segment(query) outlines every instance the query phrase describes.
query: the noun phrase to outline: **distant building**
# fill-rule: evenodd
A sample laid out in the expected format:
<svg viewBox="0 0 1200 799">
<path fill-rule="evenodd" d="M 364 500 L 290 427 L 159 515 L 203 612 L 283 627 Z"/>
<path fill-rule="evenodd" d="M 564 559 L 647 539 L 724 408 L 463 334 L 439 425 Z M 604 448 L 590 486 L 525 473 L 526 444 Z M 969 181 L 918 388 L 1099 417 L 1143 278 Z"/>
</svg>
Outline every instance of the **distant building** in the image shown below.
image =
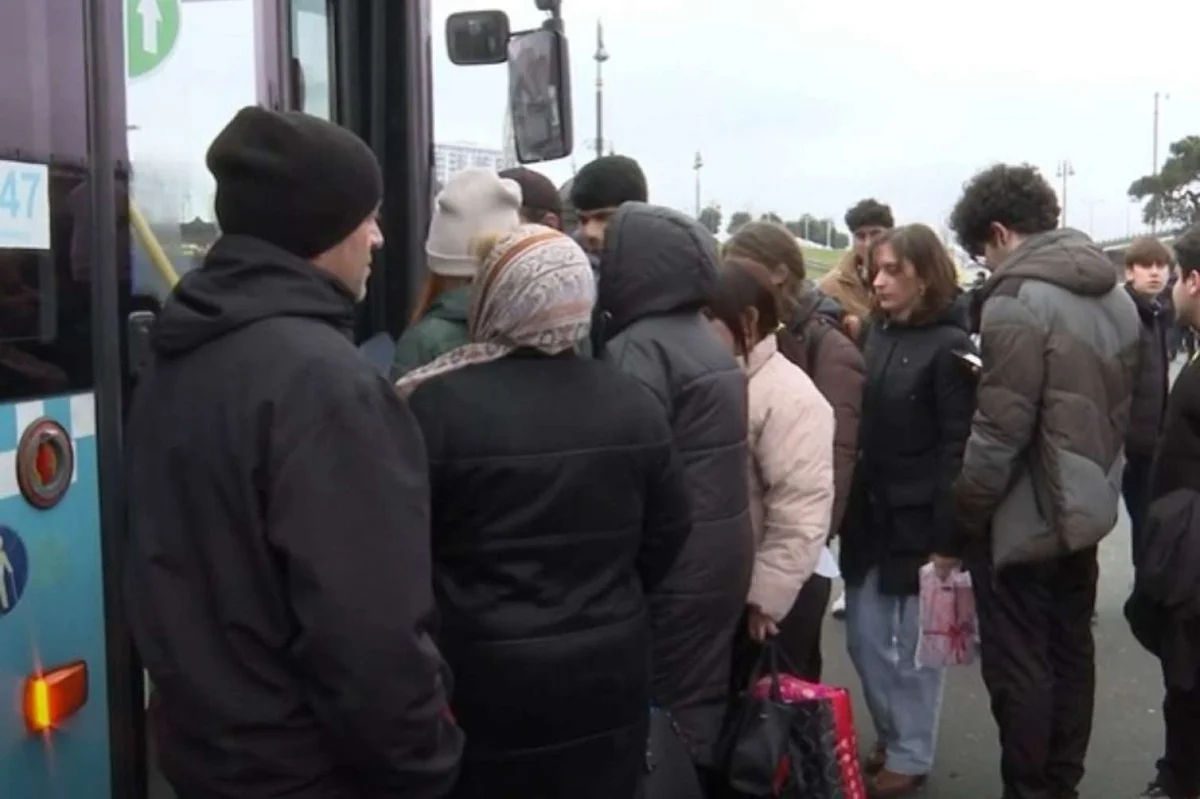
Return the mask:
<svg viewBox="0 0 1200 799">
<path fill-rule="evenodd" d="M 502 149 L 496 149 L 468 143 L 435 143 L 434 160 L 434 170 L 437 183 L 444 186 L 451 175 L 464 169 L 475 167 L 500 171 L 515 165 L 515 159 L 510 160 Z"/>
</svg>

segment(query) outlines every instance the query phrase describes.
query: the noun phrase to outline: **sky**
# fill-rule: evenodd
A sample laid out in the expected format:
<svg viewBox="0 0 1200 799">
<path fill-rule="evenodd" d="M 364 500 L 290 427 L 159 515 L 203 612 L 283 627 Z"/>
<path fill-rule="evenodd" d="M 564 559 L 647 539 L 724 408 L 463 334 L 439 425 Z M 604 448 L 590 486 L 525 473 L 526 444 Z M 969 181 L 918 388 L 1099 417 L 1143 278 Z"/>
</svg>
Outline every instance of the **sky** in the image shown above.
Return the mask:
<svg viewBox="0 0 1200 799">
<path fill-rule="evenodd" d="M 560 182 L 595 155 L 595 28 L 602 18 L 608 59 L 604 66 L 605 144 L 640 161 L 648 176 L 652 201 L 694 211 L 694 153 L 702 152 L 701 201 L 719 203 L 726 216 L 737 210 L 840 217 L 857 200 L 871 195 L 893 205 L 898 220 L 943 225 L 966 179 L 990 163 L 1027 161 L 1041 168 L 1061 192 L 1056 166 L 1066 158 L 1074 168 L 1067 184 L 1067 222 L 1103 239 L 1141 232 L 1140 215 L 1124 194 L 1131 181 L 1152 170 L 1154 92 L 1170 93 L 1160 107 L 1160 161 L 1171 141 L 1200 130 L 1200 81 L 1188 35 L 1200 27 L 1200 4 L 1174 0 L 1144 0 L 1108 5 L 1078 0 L 1009 0 L 991 7 L 952 0 L 860 0 L 850 5 L 797 0 L 563 0 L 563 12 L 570 45 L 576 152 L 571 158 L 535 166 Z M 206 143 L 236 109 L 256 98 L 253 0 L 214 0 L 185 4 L 180 44 L 160 70 L 129 84 L 131 147 L 144 172 L 185 173 L 191 188 L 178 203 L 201 208 L 210 200 L 202 160 Z M 432 8 L 435 139 L 501 146 L 507 82 L 505 66 L 459 67 L 448 62 L 442 28 L 449 12 L 482 7 L 505 10 L 515 30 L 535 27 L 543 17 L 532 0 L 427 0 Z M 320 25 L 308 27 L 308 50 L 321 52 Z"/>
</svg>

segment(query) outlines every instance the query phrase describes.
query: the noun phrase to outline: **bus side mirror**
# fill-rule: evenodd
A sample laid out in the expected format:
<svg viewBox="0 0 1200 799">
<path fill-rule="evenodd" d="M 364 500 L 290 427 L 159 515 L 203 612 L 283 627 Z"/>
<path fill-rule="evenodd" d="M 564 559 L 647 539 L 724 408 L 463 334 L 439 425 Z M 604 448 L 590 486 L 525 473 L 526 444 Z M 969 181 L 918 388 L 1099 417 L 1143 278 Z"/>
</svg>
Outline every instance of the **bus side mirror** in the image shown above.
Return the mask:
<svg viewBox="0 0 1200 799">
<path fill-rule="evenodd" d="M 567 157 L 572 152 L 573 136 L 568 44 L 565 35 L 557 30 L 543 28 L 512 34 L 508 44 L 509 106 L 517 158 L 522 163 L 534 163 Z"/>
<path fill-rule="evenodd" d="M 510 30 L 508 17 L 504 11 L 468 11 L 451 14 L 446 21 L 446 34 L 447 50 L 452 63 L 465 66 L 500 64 L 506 61 Z"/>
</svg>

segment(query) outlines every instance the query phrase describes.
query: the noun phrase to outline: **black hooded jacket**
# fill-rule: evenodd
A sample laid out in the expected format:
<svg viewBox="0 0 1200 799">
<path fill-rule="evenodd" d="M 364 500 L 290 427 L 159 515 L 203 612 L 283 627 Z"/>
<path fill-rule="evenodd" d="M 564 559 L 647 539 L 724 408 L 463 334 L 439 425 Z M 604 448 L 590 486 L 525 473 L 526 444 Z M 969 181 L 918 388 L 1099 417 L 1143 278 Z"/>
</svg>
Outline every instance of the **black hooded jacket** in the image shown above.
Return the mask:
<svg viewBox="0 0 1200 799">
<path fill-rule="evenodd" d="M 631 202 L 623 204 L 608 223 L 599 271 L 598 304 L 607 319 L 602 357 L 639 380 L 669 412 L 675 444 L 683 459 L 694 530 L 669 573 L 650 597 L 654 642 L 655 700 L 673 711 L 700 762 L 705 762 L 718 728 L 728 692 L 732 641 L 746 601 L 755 552 L 749 517 L 746 378 L 732 355 L 700 312 L 717 274 L 718 257 L 713 237 L 695 221 L 671 209 Z"/>
<path fill-rule="evenodd" d="M 452 787 L 463 741 L 448 717 L 441 657 L 427 632 L 432 618 L 427 479 L 424 449 L 416 424 L 390 386 L 359 356 L 350 338 L 355 300 L 337 281 L 308 263 L 258 239 L 226 235 L 213 247 L 203 267 L 185 276 L 163 309 L 152 338 L 153 354 L 135 394 L 127 435 L 127 481 L 130 542 L 125 569 L 126 604 L 136 642 L 156 689 L 156 728 L 163 771 L 181 799 L 349 799 L 444 796 Z"/>
</svg>

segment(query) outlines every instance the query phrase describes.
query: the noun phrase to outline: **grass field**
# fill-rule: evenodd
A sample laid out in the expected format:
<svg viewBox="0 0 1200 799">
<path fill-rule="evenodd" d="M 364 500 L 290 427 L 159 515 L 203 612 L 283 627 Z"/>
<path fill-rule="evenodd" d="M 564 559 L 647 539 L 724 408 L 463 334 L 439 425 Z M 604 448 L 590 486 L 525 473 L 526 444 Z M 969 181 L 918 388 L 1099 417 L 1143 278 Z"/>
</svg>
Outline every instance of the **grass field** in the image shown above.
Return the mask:
<svg viewBox="0 0 1200 799">
<path fill-rule="evenodd" d="M 836 265 L 845 250 L 835 250 L 816 248 L 803 248 L 806 267 L 809 279 L 816 281 Z"/>
</svg>

